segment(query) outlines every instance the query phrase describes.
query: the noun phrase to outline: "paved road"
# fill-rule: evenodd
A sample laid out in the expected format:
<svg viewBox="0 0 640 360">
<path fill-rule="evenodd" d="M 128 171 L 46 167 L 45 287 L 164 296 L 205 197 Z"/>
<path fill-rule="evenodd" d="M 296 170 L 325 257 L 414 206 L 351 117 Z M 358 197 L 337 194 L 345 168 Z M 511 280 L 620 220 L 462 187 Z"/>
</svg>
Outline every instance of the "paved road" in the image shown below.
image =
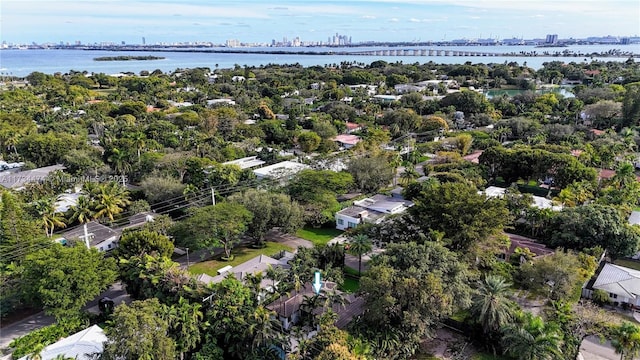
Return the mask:
<svg viewBox="0 0 640 360">
<path fill-rule="evenodd" d="M 620 355 L 616 354 L 609 341 L 601 344 L 599 338 L 592 336 L 585 339 L 582 344 L 580 350 L 582 356 L 584 360 L 616 360 L 620 359 Z"/>
<path fill-rule="evenodd" d="M 0 350 L 5 349 L 12 340 L 19 337 L 27 334 L 30 332 L 54 323 L 54 318 L 41 312 L 4 327 L 0 329 Z M 104 297 L 110 297 L 117 305 L 124 302 L 130 302 L 130 298 L 124 289 L 123 285 L 119 282 L 117 282 L 104 292 L 86 305 L 84 309 L 93 313 L 99 313 L 98 305 L 98 300 Z"/>
</svg>

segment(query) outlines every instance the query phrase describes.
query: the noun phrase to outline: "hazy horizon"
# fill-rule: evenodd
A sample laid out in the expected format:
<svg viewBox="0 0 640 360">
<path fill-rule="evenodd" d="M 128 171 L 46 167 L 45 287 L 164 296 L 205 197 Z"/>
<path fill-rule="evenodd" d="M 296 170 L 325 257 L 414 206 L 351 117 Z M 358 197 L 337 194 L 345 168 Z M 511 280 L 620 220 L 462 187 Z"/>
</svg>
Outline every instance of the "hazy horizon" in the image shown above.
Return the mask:
<svg viewBox="0 0 640 360">
<path fill-rule="evenodd" d="M 640 34 L 640 0 L 597 1 L 593 0 L 522 0 L 516 1 L 494 0 L 434 0 L 278 1 L 268 3 L 261 1 L 219 1 L 193 0 L 182 2 L 163 0 L 74 0 L 64 1 L 42 0 L 3 0 L 1 7 L 0 25 L 2 29 L 0 40 L 12 43 L 80 42 L 84 43 L 107 42 L 138 44 L 144 36 L 147 44 L 163 42 L 204 42 L 223 43 L 228 39 L 263 43 L 298 37 L 303 41 L 326 42 L 329 37 L 337 33 L 351 37 L 353 42 L 374 41 L 438 41 L 465 38 L 543 38 L 547 34 L 558 34 L 559 38 L 582 38 L 590 36 L 631 36 Z"/>
</svg>

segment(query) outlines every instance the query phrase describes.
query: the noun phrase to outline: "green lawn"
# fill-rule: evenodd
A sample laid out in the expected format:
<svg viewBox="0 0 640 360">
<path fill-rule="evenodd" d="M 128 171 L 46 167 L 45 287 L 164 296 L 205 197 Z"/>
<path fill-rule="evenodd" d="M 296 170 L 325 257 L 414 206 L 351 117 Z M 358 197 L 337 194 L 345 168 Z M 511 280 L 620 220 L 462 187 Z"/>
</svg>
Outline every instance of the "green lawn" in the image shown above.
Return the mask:
<svg viewBox="0 0 640 360">
<path fill-rule="evenodd" d="M 246 247 L 242 247 L 232 250 L 232 255 L 236 256 L 232 261 L 210 260 L 208 261 L 197 263 L 189 267 L 189 271 L 193 274 L 200 274 L 204 273 L 212 276 L 216 276 L 219 269 L 228 265 L 236 266 L 253 258 L 261 254 L 271 256 L 276 254 L 283 250 L 288 251 L 293 250 L 289 247 L 279 243 L 267 242 L 267 247 L 260 249 L 255 249 Z"/>
<path fill-rule="evenodd" d="M 638 270 L 640 271 L 640 262 L 631 260 L 622 259 L 618 259 L 614 261 L 614 264 L 633 269 Z"/>
<path fill-rule="evenodd" d="M 326 245 L 330 240 L 342 234 L 343 232 L 334 228 L 316 228 L 306 227 L 301 229 L 296 232 L 296 236 L 310 241 L 316 246 Z"/>
<path fill-rule="evenodd" d="M 344 279 L 344 285 L 339 289 L 350 293 L 354 293 L 358 291 L 360 286 L 359 281 L 359 280 L 354 278 L 345 276 Z"/>
<path fill-rule="evenodd" d="M 357 269 L 353 269 L 347 266 L 346 265 L 343 269 L 344 273 L 347 274 L 348 274 L 354 277 L 360 277 L 361 275 L 362 274 L 359 274 Z M 362 275 L 367 275 L 366 274 L 366 272 L 363 268 Z"/>
</svg>

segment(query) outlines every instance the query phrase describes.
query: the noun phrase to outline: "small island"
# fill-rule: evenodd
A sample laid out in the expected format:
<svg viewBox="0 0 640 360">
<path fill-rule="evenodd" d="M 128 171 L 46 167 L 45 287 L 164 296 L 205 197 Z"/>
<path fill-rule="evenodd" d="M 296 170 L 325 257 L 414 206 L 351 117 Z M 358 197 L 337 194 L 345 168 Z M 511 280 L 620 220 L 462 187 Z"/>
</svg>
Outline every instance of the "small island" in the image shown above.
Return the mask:
<svg viewBox="0 0 640 360">
<path fill-rule="evenodd" d="M 149 56 L 115 56 L 111 57 L 97 57 L 92 60 L 97 61 L 120 61 L 141 60 L 160 60 L 165 59 L 165 57 Z"/>
</svg>

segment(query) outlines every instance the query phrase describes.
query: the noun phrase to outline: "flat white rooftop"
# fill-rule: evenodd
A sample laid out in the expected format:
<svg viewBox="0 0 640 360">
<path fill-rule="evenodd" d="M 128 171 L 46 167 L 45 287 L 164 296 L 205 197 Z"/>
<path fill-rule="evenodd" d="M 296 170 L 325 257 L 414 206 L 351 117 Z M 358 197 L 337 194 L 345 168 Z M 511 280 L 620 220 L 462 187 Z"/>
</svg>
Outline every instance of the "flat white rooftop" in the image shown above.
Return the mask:
<svg viewBox="0 0 640 360">
<path fill-rule="evenodd" d="M 310 166 L 303 164 L 291 161 L 283 161 L 275 164 L 253 170 L 257 177 L 260 178 L 268 177 L 275 178 L 279 178 L 293 175 L 300 171 L 307 169 L 310 169 Z"/>
</svg>

